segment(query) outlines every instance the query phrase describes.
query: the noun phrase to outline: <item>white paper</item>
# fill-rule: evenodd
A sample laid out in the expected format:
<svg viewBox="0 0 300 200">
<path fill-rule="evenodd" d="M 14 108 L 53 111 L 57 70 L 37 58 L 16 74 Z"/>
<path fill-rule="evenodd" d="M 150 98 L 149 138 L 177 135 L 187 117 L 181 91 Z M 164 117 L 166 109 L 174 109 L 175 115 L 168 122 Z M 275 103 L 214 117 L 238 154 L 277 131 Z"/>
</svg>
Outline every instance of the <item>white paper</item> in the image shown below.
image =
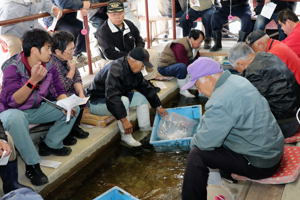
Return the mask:
<svg viewBox="0 0 300 200">
<path fill-rule="evenodd" d="M 10 155 L 10 154 L 6 156 L 4 156 L 6 153 L 6 151 L 3 151 L 2 155 L 0 159 L 0 166 L 2 166 L 7 165 Z"/>
<path fill-rule="evenodd" d="M 50 27 L 48 27 L 48 31 L 52 31 L 52 33 L 55 29 L 56 25 L 58 21 L 61 17 L 62 16 L 62 12 L 61 9 L 58 13 L 58 16 L 57 17 L 53 17 L 53 21 Z"/>
<path fill-rule="evenodd" d="M 278 4 L 272 3 L 274 2 L 270 2 L 266 4 L 265 4 L 260 14 L 261 15 L 269 19 L 271 19 L 271 17 L 277 5 Z"/>
<path fill-rule="evenodd" d="M 61 100 L 57 101 L 56 104 L 64 108 L 67 112 L 66 121 L 68 122 L 70 120 L 71 116 L 72 109 L 77 106 L 81 105 L 86 104 L 89 98 L 90 97 L 81 98 L 74 94 L 71 96 Z"/>
<path fill-rule="evenodd" d="M 41 166 L 52 168 L 56 168 L 55 169 L 59 167 L 61 163 L 62 162 L 50 160 L 44 160 L 42 159 L 40 163 Z"/>
<path fill-rule="evenodd" d="M 162 89 L 166 89 L 167 87 L 163 82 L 157 81 L 153 83 L 158 87 Z"/>
<path fill-rule="evenodd" d="M 141 72 L 144 78 L 147 74 L 148 76 L 148 73 L 144 67 L 141 71 Z"/>
</svg>

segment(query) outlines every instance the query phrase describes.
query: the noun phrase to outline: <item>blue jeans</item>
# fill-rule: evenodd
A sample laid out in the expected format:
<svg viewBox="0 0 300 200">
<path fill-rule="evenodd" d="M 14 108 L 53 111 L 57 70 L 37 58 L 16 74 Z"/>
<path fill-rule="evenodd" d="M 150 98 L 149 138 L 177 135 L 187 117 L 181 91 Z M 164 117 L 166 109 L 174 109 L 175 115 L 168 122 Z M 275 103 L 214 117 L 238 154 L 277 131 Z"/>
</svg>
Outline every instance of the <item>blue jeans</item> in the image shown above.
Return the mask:
<svg viewBox="0 0 300 200">
<path fill-rule="evenodd" d="M 188 13 L 189 18 L 187 21 L 186 17 L 187 13 L 184 13 L 181 17 L 179 22 L 180 22 L 179 26 L 181 26 L 183 30 L 183 35 L 184 37 L 189 35 L 189 33 L 193 26 L 194 21 L 200 17 L 202 17 L 202 22 L 204 26 L 205 30 L 205 35 L 207 38 L 211 38 L 212 37 L 211 18 L 214 11 L 215 10 L 214 7 L 211 7 L 211 8 L 201 11 L 197 11 L 191 8 L 189 8 Z"/>
<path fill-rule="evenodd" d="M 122 102 L 128 113 L 130 107 L 133 107 L 145 104 L 148 104 L 148 102 L 144 95 L 138 92 L 134 92 L 131 102 L 128 97 L 124 96 L 121 97 Z M 106 115 L 110 116 L 112 115 L 109 110 L 108 110 L 105 102 L 101 103 L 93 104 L 95 103 L 90 103 L 89 107 L 92 114 L 99 115 Z"/>
<path fill-rule="evenodd" d="M 57 109 L 46 103 L 42 103 L 39 108 L 29 109 L 27 110 L 9 109 L 0 113 L 0 118 L 3 124 L 5 130 L 9 132 L 12 137 L 16 147 L 25 163 L 28 165 L 32 165 L 36 164 L 40 162 L 40 158 L 38 153 L 36 149 L 30 136 L 28 128 L 29 124 L 39 124 L 51 122 L 55 122 L 53 126 L 49 130 L 44 140 L 44 141 L 49 148 L 59 149 L 63 147 L 63 139 L 68 135 L 71 130 L 79 113 L 79 109 L 77 106 L 76 112 L 76 116 L 71 118 L 69 122 L 66 122 L 66 117 L 64 113 Z"/>
<path fill-rule="evenodd" d="M 278 27 L 279 37 L 278 39 L 281 40 L 279 41 L 283 40 L 286 36 L 284 32 L 281 28 L 281 27 L 278 23 L 278 13 L 273 13 L 273 14 L 269 20 L 268 18 L 261 16 L 263 15 L 258 15 L 256 21 L 254 25 L 253 31 L 257 30 L 261 30 L 264 31 L 265 27 L 271 20 L 275 20 L 276 23 Z"/>
<path fill-rule="evenodd" d="M 187 72 L 187 68 L 186 64 L 182 63 L 177 63 L 164 67 L 158 67 L 158 69 L 157 69 L 160 74 L 164 76 L 168 76 L 177 77 L 178 79 L 182 79 L 186 78 Z"/>
<path fill-rule="evenodd" d="M 240 18 L 241 22 L 241 31 L 243 32 L 250 33 L 252 30 L 253 25 L 251 19 L 251 13 L 250 6 L 248 5 L 244 5 L 240 6 L 232 7 L 232 11 L 231 12 L 232 16 L 236 16 Z M 221 31 L 224 24 L 228 21 L 228 17 L 230 13 L 230 9 L 229 6 L 224 6 L 220 8 L 217 8 L 213 15 L 212 16 L 212 30 L 215 31 Z"/>
</svg>

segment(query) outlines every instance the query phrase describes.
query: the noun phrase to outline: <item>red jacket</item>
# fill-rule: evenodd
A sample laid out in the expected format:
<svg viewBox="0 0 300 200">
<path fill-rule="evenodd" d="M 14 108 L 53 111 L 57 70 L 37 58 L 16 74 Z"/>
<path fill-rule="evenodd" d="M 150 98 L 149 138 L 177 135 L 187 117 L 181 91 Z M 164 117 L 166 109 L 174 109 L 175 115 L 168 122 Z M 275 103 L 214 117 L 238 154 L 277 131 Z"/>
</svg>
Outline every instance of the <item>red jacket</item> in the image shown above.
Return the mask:
<svg viewBox="0 0 300 200">
<path fill-rule="evenodd" d="M 284 43 L 292 49 L 298 56 L 300 59 L 300 23 L 298 23 L 292 32 L 291 32 L 287 38 L 282 41 Z"/>
<path fill-rule="evenodd" d="M 271 53 L 279 57 L 287 66 L 293 73 L 296 79 L 298 84 L 300 84 L 300 59 L 292 49 L 290 48 L 285 44 L 277 40 L 270 39 L 268 42 L 267 48 L 267 52 Z"/>
</svg>

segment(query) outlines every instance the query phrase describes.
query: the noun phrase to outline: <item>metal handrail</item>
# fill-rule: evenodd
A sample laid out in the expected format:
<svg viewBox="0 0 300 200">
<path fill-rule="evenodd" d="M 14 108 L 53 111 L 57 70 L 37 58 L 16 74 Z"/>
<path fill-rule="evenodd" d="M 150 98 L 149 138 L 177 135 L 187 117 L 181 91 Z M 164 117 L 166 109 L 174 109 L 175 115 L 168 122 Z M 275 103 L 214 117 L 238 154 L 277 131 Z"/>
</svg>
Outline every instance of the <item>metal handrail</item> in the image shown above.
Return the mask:
<svg viewBox="0 0 300 200">
<path fill-rule="evenodd" d="M 30 21 L 41 18 L 51 16 L 49 13 L 45 12 L 45 13 L 34 14 L 29 16 L 25 16 L 17 18 L 6 20 L 0 21 L 0 26 L 2 26 L 9 25 L 26 21 Z M 107 2 L 103 3 L 92 3 L 90 8 L 93 9 L 102 7 L 107 5 Z M 75 12 L 78 10 L 70 9 L 63 9 L 63 14 L 72 13 L 70 12 Z"/>
<path fill-rule="evenodd" d="M 25 16 L 17 18 L 6 20 L 0 21 L 0 26 L 4 26 L 22 22 L 26 21 L 30 21 L 50 16 L 50 14 L 48 13 L 39 13 L 41 14 L 36 14 L 28 16 Z M 148 0 L 145 0 L 146 21 L 147 43 L 149 49 L 151 44 L 150 38 L 149 23 L 148 4 Z M 90 49 L 89 35 L 87 33 L 85 36 L 87 53 L 88 59 L 89 73 L 92 74 L 93 72 L 92 68 L 92 64 Z M 173 39 L 176 39 L 176 28 L 175 7 L 175 0 L 172 0 L 172 12 L 173 32 Z M 105 2 L 101 3 L 91 3 L 91 4 L 90 8 L 93 9 L 102 7 L 107 5 L 108 2 Z M 78 10 L 68 9 L 63 9 L 63 14 L 72 13 L 70 12 L 75 12 Z M 88 18 L 84 19 L 84 27 L 88 27 L 87 24 L 87 19 Z"/>
<path fill-rule="evenodd" d="M 41 18 L 50 16 L 50 14 L 48 13 L 41 13 L 39 14 L 35 14 L 30 16 L 26 16 L 12 19 L 1 21 L 0 22 L 0 26 L 2 26 L 14 24 L 26 21 L 30 21 L 35 20 Z M 83 22 L 84 26 L 87 30 L 88 31 L 86 35 L 85 36 L 86 46 L 88 61 L 89 70 L 89 74 L 93 74 L 92 64 L 92 60 L 90 48 L 89 31 L 88 25 L 88 21 L 87 16 L 82 19 L 84 19 Z M 107 5 L 107 2 L 103 2 L 105 3 L 92 3 L 90 7 L 92 9 L 93 9 L 105 6 Z M 63 14 L 65 14 L 73 12 L 77 12 L 77 10 L 69 9 L 63 9 Z"/>
</svg>

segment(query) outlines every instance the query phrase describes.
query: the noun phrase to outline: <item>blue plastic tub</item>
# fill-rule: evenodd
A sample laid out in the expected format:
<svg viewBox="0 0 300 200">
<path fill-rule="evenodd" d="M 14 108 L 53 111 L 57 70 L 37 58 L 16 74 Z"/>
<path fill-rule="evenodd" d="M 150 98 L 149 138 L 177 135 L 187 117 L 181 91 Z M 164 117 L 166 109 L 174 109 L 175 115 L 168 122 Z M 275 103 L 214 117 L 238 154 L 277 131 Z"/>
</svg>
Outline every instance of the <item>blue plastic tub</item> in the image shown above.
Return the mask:
<svg viewBox="0 0 300 200">
<path fill-rule="evenodd" d="M 94 200 L 139 200 L 127 192 L 117 186 L 115 186 L 107 191 L 101 195 L 95 198 Z"/>
<path fill-rule="evenodd" d="M 188 137 L 179 139 L 171 140 L 162 140 L 157 136 L 157 132 L 160 120 L 161 120 L 161 116 L 157 114 L 156 114 L 154 122 L 150 140 L 150 144 L 152 144 L 156 152 L 172 152 L 185 151 L 189 151 L 190 149 L 190 144 L 192 137 Z M 172 108 L 167 109 L 168 112 L 176 112 L 176 113 L 195 120 L 200 121 L 202 110 L 201 105 L 197 105 L 195 106 L 191 106 Z"/>
</svg>

